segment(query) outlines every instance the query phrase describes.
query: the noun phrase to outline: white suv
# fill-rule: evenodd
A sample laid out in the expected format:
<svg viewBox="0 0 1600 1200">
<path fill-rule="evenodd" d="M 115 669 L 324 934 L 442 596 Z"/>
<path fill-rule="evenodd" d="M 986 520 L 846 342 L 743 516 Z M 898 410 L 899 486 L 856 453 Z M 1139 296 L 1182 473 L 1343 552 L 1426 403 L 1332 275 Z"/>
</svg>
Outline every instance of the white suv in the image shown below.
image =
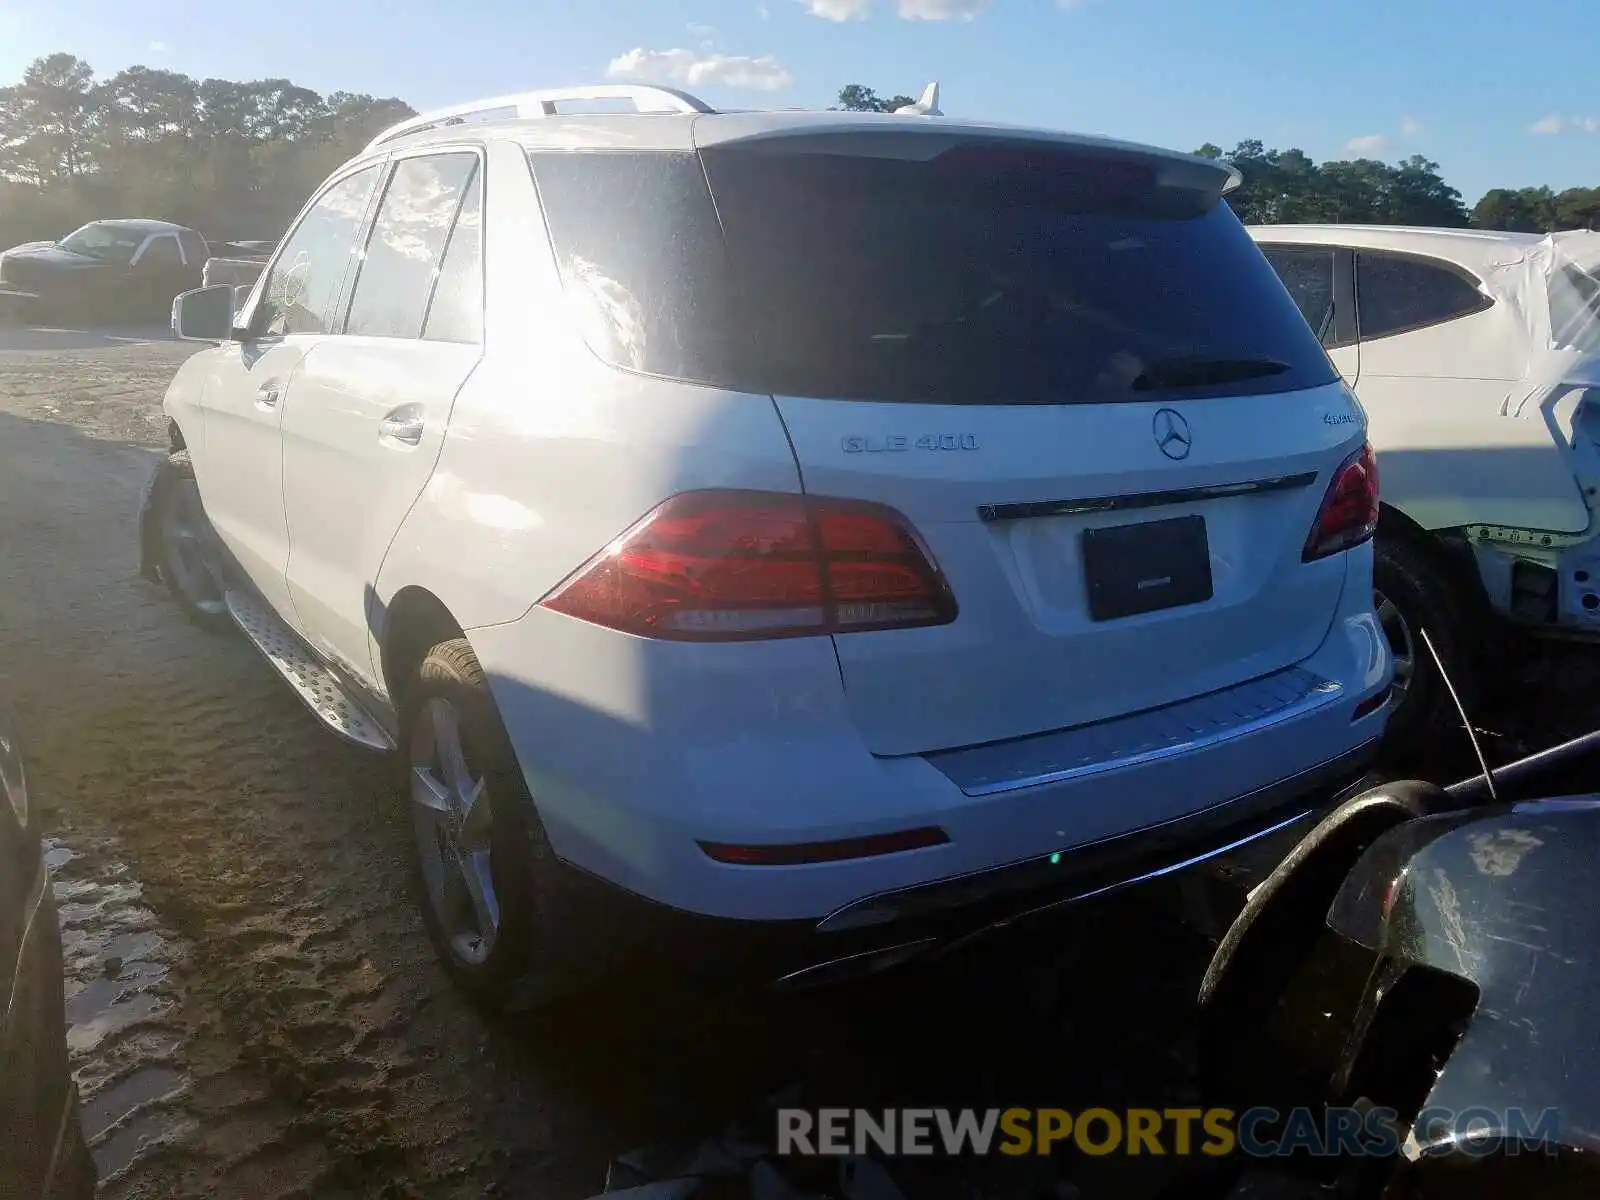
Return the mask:
<svg viewBox="0 0 1600 1200">
<path fill-rule="evenodd" d="M 909 114 L 713 112 L 684 93 L 642 87 L 535 93 L 423 115 L 386 132 L 316 192 L 237 314 L 226 286 L 184 294 L 174 312 L 180 336 L 218 343 L 187 361 L 167 393 L 174 453 L 152 482 L 142 524 L 146 565 L 203 624 L 237 623 L 329 726 L 409 763 L 424 914 L 443 961 L 466 987 L 494 993 L 509 978 L 664 928 L 725 929 L 782 949 L 760 963 L 795 983 L 888 963 L 1006 917 L 1160 872 L 1289 824 L 1361 774 L 1384 727 L 1392 666 L 1371 600 L 1376 481 L 1361 409 L 1222 195 L 1238 176 L 1207 159 L 1103 140 Z M 638 113 L 562 114 L 565 104 L 631 98 Z"/>
<path fill-rule="evenodd" d="M 1366 410 L 1385 488 L 1374 567 L 1381 612 L 1396 658 L 1398 701 L 1390 725 L 1390 736 L 1426 742 L 1431 729 L 1458 724 L 1455 708 L 1419 638 L 1424 627 L 1462 691 L 1487 664 L 1481 650 L 1498 644 L 1490 618 L 1505 617 L 1539 633 L 1593 638 L 1600 633 L 1600 234 L 1582 231 L 1549 235 L 1379 226 L 1285 225 L 1250 229 Z"/>
</svg>

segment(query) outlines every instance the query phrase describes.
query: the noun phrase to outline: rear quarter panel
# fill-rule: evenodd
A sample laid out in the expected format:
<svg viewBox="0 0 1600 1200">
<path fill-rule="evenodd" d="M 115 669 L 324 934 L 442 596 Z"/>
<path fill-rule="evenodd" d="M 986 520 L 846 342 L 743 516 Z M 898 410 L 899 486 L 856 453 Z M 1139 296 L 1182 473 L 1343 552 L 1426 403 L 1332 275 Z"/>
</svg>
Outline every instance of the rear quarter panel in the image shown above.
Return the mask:
<svg viewBox="0 0 1600 1200">
<path fill-rule="evenodd" d="M 1383 499 L 1429 530 L 1479 523 L 1568 532 L 1586 529 L 1589 515 L 1558 434 L 1534 405 L 1519 416 L 1502 411 L 1525 390 L 1520 382 L 1528 368 L 1527 330 L 1504 298 L 1486 311 L 1428 328 L 1361 342 L 1358 394 L 1368 414 L 1373 444 L 1378 453 Z"/>
</svg>

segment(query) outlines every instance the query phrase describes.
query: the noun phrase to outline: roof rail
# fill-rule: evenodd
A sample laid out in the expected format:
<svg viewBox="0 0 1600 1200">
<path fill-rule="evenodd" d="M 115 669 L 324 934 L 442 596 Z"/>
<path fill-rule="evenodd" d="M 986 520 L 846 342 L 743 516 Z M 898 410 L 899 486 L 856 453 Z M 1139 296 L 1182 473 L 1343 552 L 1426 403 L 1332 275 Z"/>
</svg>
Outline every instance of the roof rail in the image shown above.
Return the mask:
<svg viewBox="0 0 1600 1200">
<path fill-rule="evenodd" d="M 715 111 L 698 98 L 675 88 L 644 84 L 606 84 L 530 91 L 474 101 L 429 111 L 399 122 L 382 131 L 366 147 L 367 152 L 402 136 L 438 126 L 465 123 L 468 117 L 510 109 L 520 118 L 557 115 L 557 104 L 579 101 L 606 100 L 632 100 L 636 112 L 709 113 Z"/>
</svg>

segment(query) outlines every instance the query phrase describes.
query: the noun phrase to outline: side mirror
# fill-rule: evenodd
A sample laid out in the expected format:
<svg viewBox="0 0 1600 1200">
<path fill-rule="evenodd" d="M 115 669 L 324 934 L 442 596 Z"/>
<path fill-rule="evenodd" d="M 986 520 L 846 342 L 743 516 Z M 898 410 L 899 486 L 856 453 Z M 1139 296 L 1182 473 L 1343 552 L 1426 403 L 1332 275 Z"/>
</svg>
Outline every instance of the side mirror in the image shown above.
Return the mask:
<svg viewBox="0 0 1600 1200">
<path fill-rule="evenodd" d="M 214 285 L 184 292 L 174 299 L 172 311 L 172 330 L 180 340 L 210 342 L 214 343 L 232 340 L 233 335 L 235 304 L 235 288 L 230 285 Z"/>
</svg>

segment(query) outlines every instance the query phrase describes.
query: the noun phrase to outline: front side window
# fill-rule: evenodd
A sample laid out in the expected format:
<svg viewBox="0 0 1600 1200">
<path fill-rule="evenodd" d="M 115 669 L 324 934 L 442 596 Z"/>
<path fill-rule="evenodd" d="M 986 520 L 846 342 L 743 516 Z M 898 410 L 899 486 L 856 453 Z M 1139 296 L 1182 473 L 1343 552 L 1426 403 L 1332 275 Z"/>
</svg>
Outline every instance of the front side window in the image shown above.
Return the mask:
<svg viewBox="0 0 1600 1200">
<path fill-rule="evenodd" d="M 1292 248 L 1269 246 L 1263 248 L 1264 253 L 1310 326 L 1325 346 L 1333 339 L 1335 251 L 1321 248 Z"/>
<path fill-rule="evenodd" d="M 1487 308 L 1491 303 L 1476 284 L 1448 264 L 1381 252 L 1360 251 L 1357 255 L 1357 303 L 1360 337 L 1371 340 L 1446 322 Z"/>
<path fill-rule="evenodd" d="M 62 249 L 88 257 L 120 262 L 126 265 L 144 243 L 146 234 L 108 223 L 98 222 L 86 225 L 70 234 L 59 243 Z"/>
<path fill-rule="evenodd" d="M 864 152 L 819 141 L 799 147 L 737 144 L 691 154 L 614 152 L 531 155 L 566 292 L 599 356 L 623 367 L 748 391 L 829 398 L 981 405 L 1096 403 L 1286 390 L 1328 384 L 1336 378 L 1326 355 L 1208 174 L 1184 182 L 1151 159 L 1020 143 L 960 143 L 928 155 L 923 140 L 901 155 L 890 138 Z"/>
<path fill-rule="evenodd" d="M 319 334 L 331 332 L 334 308 L 379 174 L 379 165 L 372 165 L 341 180 L 326 191 L 289 236 L 266 281 L 253 327 L 264 335 Z"/>
<path fill-rule="evenodd" d="M 439 268 L 462 202 L 478 170 L 478 157 L 471 153 L 453 153 L 402 159 L 396 165 L 380 205 L 358 274 L 344 332 L 350 335 L 414 339 L 420 337 Z"/>
</svg>

